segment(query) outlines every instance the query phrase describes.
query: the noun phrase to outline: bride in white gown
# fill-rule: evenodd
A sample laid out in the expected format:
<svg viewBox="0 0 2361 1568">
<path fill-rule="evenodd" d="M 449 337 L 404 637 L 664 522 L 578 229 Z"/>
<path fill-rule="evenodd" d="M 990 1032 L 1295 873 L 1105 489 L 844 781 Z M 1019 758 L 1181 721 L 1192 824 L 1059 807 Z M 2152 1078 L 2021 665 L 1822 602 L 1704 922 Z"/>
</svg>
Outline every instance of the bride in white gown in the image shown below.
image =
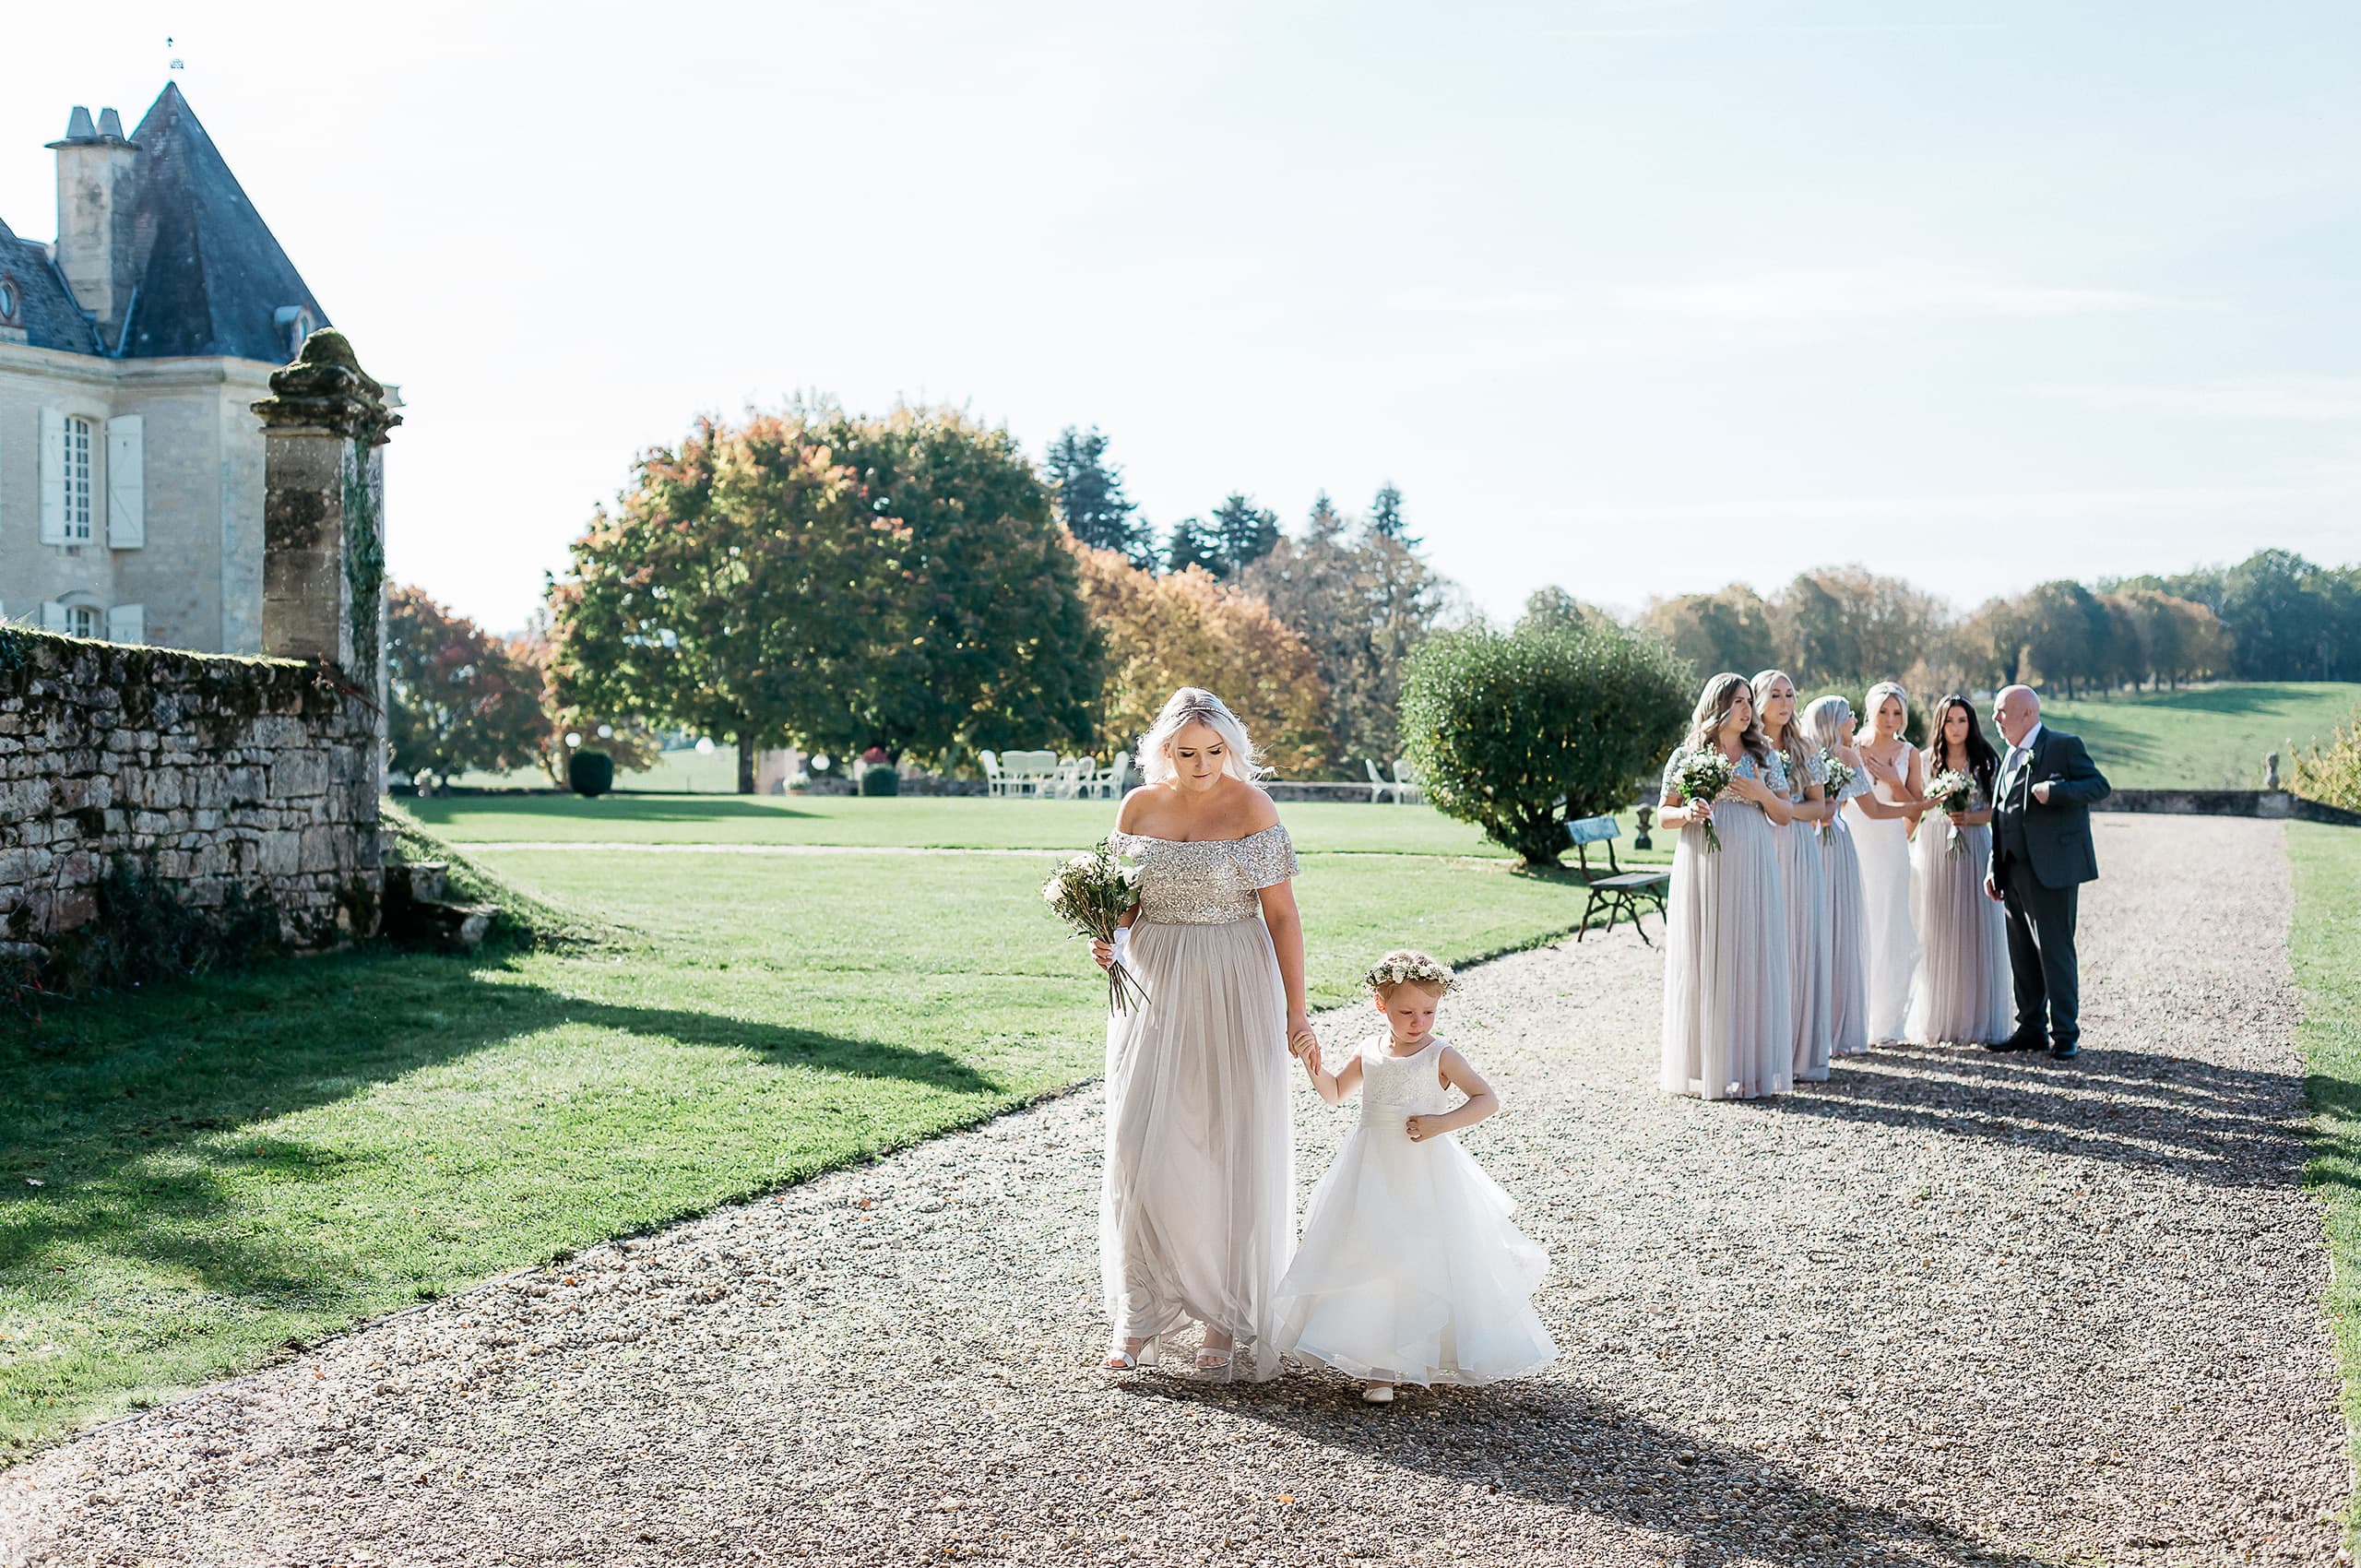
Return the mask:
<svg viewBox="0 0 2361 1568">
<path fill-rule="evenodd" d="M 1251 741 L 1235 715 L 1209 692 L 1180 688 L 1139 744 L 1144 785 L 1124 799 L 1112 844 L 1139 861 L 1138 903 L 1111 944 L 1093 944 L 1101 965 L 1119 955 L 1140 980 L 1149 1000 L 1108 1022 L 1107 1128 L 1100 1220 L 1101 1278 L 1111 1328 L 1107 1367 L 1122 1372 L 1157 1360 L 1159 1348 L 1192 1323 L 1204 1325 L 1194 1364 L 1214 1377 L 1278 1375 L 1275 1289 L 1292 1253 L 1294 1212 L 1288 1055 L 1316 1042 L 1307 1018 L 1301 927 L 1290 887 L 1298 861 L 1268 793 L 1255 787 Z"/>
<path fill-rule="evenodd" d="M 1865 704 L 1870 719 L 1856 742 L 1872 788 L 1851 800 L 1853 839 L 1859 864 L 1869 948 L 1867 999 L 1869 1040 L 1878 1045 L 1903 1039 L 1921 956 L 1914 915 L 1910 834 L 1924 808 L 1924 780 L 1918 752 L 1906 741 L 1907 698 L 1900 685 L 1888 682 L 1870 687 Z"/>
</svg>

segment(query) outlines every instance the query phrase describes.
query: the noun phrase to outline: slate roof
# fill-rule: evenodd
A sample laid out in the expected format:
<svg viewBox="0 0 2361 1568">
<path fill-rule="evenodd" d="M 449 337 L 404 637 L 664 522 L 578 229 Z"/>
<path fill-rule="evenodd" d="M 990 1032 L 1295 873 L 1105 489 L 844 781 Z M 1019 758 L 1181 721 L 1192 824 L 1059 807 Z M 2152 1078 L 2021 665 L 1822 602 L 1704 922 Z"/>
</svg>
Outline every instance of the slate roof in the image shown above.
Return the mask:
<svg viewBox="0 0 2361 1568">
<path fill-rule="evenodd" d="M 127 328 L 124 357 L 219 356 L 285 363 L 293 348 L 276 314 L 281 306 L 308 306 L 317 327 L 331 325 L 328 317 L 279 246 L 174 84 L 168 84 L 131 137 L 140 149 L 135 235 L 138 256 L 138 294 Z"/>
<path fill-rule="evenodd" d="M 21 315 L 29 346 L 82 353 L 101 351 L 93 329 L 76 303 L 42 244 L 20 239 L 0 221 L 0 270 L 13 279 L 22 298 Z"/>
<path fill-rule="evenodd" d="M 138 149 L 133 231 L 136 291 L 119 357 L 231 357 L 282 365 L 293 355 L 290 333 L 277 314 L 284 307 L 308 307 L 317 327 L 331 324 L 174 85 L 169 84 L 130 137 Z M 28 340 L 35 346 L 97 354 L 108 352 L 74 302 L 42 245 L 18 239 L 0 225 L 0 260 L 25 290 Z"/>
</svg>

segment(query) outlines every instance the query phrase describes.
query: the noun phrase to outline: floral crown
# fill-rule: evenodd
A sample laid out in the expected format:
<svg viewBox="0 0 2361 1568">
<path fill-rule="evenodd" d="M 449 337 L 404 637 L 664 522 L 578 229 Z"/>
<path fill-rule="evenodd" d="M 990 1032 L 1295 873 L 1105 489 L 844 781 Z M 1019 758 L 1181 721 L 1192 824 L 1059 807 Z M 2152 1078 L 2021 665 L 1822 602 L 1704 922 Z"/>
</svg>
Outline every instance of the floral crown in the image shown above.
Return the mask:
<svg viewBox="0 0 2361 1568">
<path fill-rule="evenodd" d="M 1411 950 L 1396 950 L 1386 955 L 1364 976 L 1364 987 L 1381 995 L 1402 984 L 1413 984 L 1445 995 L 1459 989 L 1459 982 L 1451 968 L 1426 954 Z"/>
</svg>

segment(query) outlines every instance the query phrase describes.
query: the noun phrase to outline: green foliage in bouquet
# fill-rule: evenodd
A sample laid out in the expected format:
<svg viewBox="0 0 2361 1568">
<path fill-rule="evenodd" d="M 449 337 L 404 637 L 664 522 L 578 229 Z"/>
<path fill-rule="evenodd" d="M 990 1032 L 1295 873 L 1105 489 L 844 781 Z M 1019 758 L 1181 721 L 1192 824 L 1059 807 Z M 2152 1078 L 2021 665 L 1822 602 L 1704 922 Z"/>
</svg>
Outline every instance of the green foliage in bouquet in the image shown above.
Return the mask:
<svg viewBox="0 0 2361 1568">
<path fill-rule="evenodd" d="M 1045 882 L 1040 892 L 1052 913 L 1074 928 L 1076 934 L 1111 943 L 1122 918 L 1137 900 L 1137 869 L 1124 866 L 1110 839 L 1066 861 Z M 1149 1000 L 1143 986 L 1119 958 L 1108 968 L 1110 1013 L 1124 1012 Z"/>
<path fill-rule="evenodd" d="M 1683 752 L 1675 769 L 1675 778 L 1685 802 L 1710 804 L 1719 799 L 1736 775 L 1736 765 L 1719 750 L 1710 745 L 1703 748 Z M 1709 817 L 1703 826 L 1708 853 L 1719 852 L 1723 844 L 1716 826 Z"/>
<path fill-rule="evenodd" d="M 1406 673 L 1401 702 L 1404 748 L 1431 802 L 1447 815 L 1472 823 L 1532 865 L 1557 865 L 1567 820 L 1613 812 L 1630 803 L 1635 779 L 1646 775 L 1677 737 L 1691 707 L 1686 670 L 1659 640 L 1608 624 L 1525 624 L 1508 634 L 1483 627 L 1435 634 L 1418 647 Z"/>
<path fill-rule="evenodd" d="M 1938 810 L 1947 814 L 1961 814 L 1971 810 L 1975 784 L 1971 775 L 1956 770 L 1946 770 L 1936 773 L 1927 785 L 1927 797 Z M 1966 838 L 1954 823 L 1947 826 L 1949 853 L 1964 854 Z"/>
</svg>

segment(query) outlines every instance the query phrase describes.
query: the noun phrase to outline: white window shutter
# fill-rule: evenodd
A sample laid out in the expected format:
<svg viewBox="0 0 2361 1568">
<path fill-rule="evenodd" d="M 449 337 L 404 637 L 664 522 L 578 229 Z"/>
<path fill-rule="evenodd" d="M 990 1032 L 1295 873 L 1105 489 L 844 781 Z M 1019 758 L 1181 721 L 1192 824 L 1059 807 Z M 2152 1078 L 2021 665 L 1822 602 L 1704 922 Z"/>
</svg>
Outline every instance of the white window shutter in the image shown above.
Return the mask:
<svg viewBox="0 0 2361 1568">
<path fill-rule="evenodd" d="M 39 477 L 39 539 L 44 544 L 67 544 L 65 515 L 65 417 L 61 409 L 44 408 L 40 413 Z"/>
<path fill-rule="evenodd" d="M 60 600 L 43 601 L 41 607 L 41 626 L 43 631 L 64 633 L 67 629 L 68 621 L 65 605 Z"/>
<path fill-rule="evenodd" d="M 120 644 L 137 644 L 145 642 L 144 605 L 135 603 L 115 606 L 107 611 L 107 640 Z"/>
<path fill-rule="evenodd" d="M 115 550 L 144 547 L 144 422 L 141 415 L 126 415 L 110 419 L 106 424 L 107 461 L 107 543 Z"/>
</svg>

